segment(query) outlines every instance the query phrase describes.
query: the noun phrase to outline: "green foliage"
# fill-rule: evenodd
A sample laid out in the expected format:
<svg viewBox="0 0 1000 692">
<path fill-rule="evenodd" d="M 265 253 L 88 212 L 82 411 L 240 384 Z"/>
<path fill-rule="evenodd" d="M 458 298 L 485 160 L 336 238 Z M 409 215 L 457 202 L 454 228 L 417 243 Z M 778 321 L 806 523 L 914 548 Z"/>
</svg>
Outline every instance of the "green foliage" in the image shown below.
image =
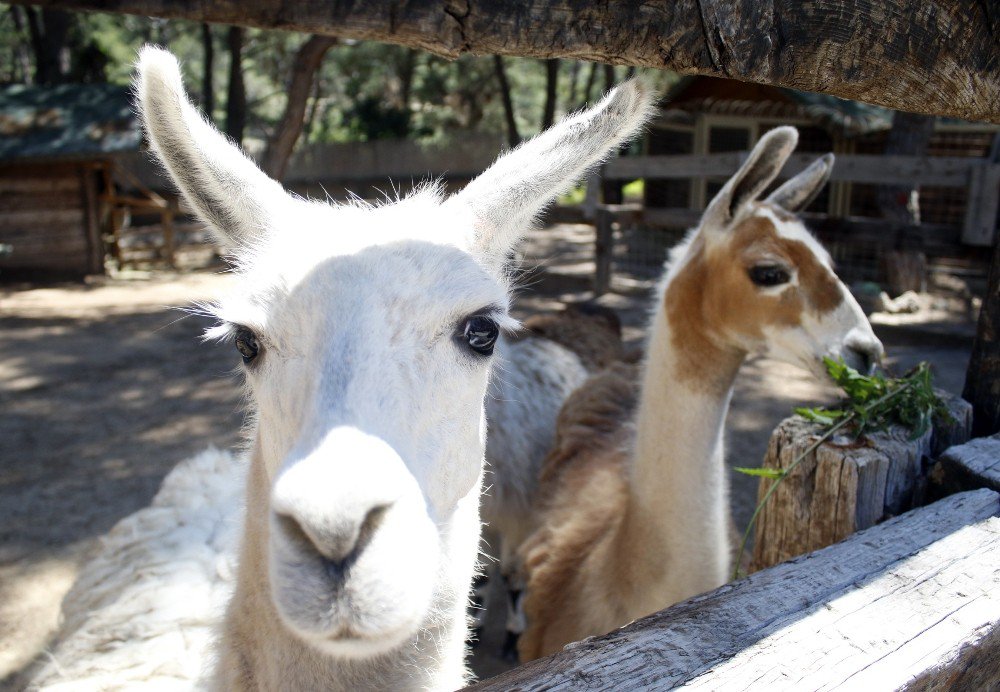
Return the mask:
<svg viewBox="0 0 1000 692">
<path fill-rule="evenodd" d="M 734 471 L 738 472 L 744 475 L 774 479 L 782 478 L 785 474 L 783 470 L 762 467 L 756 468 L 738 467 L 734 467 Z"/>
<path fill-rule="evenodd" d="M 809 408 L 796 408 L 794 412 L 812 421 L 828 427 L 850 417 L 850 427 L 858 438 L 870 432 L 884 430 L 893 425 L 901 425 L 912 431 L 912 439 L 919 438 L 930 428 L 934 420 L 950 416 L 942 401 L 934 392 L 930 367 L 925 361 L 900 378 L 888 378 L 881 374 L 864 375 L 846 365 L 843 361 L 825 358 L 824 363 L 831 377 L 847 396 L 845 404 L 841 409 Z"/>
</svg>

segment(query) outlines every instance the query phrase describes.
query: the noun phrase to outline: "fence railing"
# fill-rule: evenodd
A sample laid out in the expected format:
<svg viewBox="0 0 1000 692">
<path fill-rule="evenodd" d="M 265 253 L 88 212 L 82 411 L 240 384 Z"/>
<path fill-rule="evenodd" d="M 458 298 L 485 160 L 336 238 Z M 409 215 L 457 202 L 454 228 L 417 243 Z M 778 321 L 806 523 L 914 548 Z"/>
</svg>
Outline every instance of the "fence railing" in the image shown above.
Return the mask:
<svg viewBox="0 0 1000 692">
<path fill-rule="evenodd" d="M 1000 163 L 983 158 L 965 157 L 911 157 L 850 154 L 838 155 L 831 177 L 833 182 L 898 185 L 902 183 L 926 186 L 966 188 L 969 192 L 960 242 L 968 245 L 990 246 L 995 235 L 1000 185 Z M 746 159 L 747 152 L 717 154 L 623 157 L 612 160 L 604 166 L 601 176 L 608 180 L 659 179 L 687 179 L 707 177 L 727 177 L 735 173 Z M 788 178 L 803 170 L 816 158 L 816 154 L 793 154 L 778 177 Z M 671 211 L 679 219 L 691 217 L 691 209 L 656 210 L 662 220 L 671 220 Z"/>
</svg>

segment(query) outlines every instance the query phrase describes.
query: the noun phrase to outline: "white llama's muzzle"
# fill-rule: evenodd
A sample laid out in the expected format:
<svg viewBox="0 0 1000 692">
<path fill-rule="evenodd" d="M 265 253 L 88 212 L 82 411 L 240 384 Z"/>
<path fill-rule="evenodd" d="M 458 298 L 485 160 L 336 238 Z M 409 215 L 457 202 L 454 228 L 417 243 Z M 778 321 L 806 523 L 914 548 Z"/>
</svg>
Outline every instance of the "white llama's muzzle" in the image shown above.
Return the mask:
<svg viewBox="0 0 1000 692">
<path fill-rule="evenodd" d="M 407 641 L 428 611 L 433 593 L 438 542 L 436 528 L 428 515 L 419 486 L 401 458 L 387 442 L 353 427 L 343 426 L 332 429 L 318 447 L 302 457 L 288 460 L 278 476 L 271 493 L 270 573 L 274 603 L 285 624 L 308 643 L 328 653 L 354 658 L 379 654 Z"/>
</svg>

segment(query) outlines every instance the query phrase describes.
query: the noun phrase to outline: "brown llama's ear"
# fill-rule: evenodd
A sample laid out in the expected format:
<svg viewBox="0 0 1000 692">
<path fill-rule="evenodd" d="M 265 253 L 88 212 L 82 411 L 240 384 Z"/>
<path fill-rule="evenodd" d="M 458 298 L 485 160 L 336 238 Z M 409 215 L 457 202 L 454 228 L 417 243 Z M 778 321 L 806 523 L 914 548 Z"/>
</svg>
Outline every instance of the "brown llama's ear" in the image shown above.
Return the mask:
<svg viewBox="0 0 1000 692">
<path fill-rule="evenodd" d="M 731 177 L 711 202 L 703 215 L 701 226 L 706 229 L 721 230 L 734 219 L 742 208 L 755 201 L 775 178 L 796 146 L 798 137 L 797 130 L 789 125 L 772 129 L 761 138 L 739 170 Z"/>
<path fill-rule="evenodd" d="M 202 117 L 188 99 L 183 87 L 179 65 L 176 58 L 166 50 L 147 45 L 140 50 L 134 86 L 139 112 L 153 149 L 188 202 L 202 219 L 210 225 L 224 246 L 235 249 L 252 245 L 287 208 L 291 199 L 279 184 L 263 173 L 243 152 Z"/>
<path fill-rule="evenodd" d="M 806 208 L 815 198 L 829 179 L 834 163 L 834 155 L 830 153 L 818 159 L 797 175 L 787 181 L 769 195 L 765 201 L 793 212 L 798 212 Z"/>
</svg>

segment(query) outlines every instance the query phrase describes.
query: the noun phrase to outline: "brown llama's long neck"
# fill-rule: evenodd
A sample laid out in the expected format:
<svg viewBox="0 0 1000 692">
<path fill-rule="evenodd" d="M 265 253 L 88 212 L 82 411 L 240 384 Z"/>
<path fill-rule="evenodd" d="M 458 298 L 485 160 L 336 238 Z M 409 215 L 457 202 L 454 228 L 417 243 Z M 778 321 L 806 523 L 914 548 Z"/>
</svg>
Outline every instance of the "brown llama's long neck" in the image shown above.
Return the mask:
<svg viewBox="0 0 1000 692">
<path fill-rule="evenodd" d="M 436 598 L 429 621 L 413 641 L 396 651 L 371 659 L 359 660 L 336 658 L 322 654 L 299 639 L 283 624 L 271 598 L 268 571 L 268 499 L 270 484 L 259 446 L 254 446 L 247 488 L 247 503 L 236 588 L 222 627 L 214 683 L 215 690 L 252 690 L 313 689 L 336 690 L 383 689 L 455 689 L 465 684 L 464 643 L 467 629 L 466 616 L 467 588 L 458 593 L 446 588 Z"/>
<path fill-rule="evenodd" d="M 644 615 L 725 583 L 729 572 L 728 517 L 728 485 L 724 470 L 723 429 L 735 378 L 744 354 L 720 349 L 708 337 L 697 316 L 698 276 L 687 270 L 665 282 L 652 321 L 642 379 L 627 511 L 618 538 L 618 559 L 633 565 L 627 607 L 632 617 Z"/>
</svg>

